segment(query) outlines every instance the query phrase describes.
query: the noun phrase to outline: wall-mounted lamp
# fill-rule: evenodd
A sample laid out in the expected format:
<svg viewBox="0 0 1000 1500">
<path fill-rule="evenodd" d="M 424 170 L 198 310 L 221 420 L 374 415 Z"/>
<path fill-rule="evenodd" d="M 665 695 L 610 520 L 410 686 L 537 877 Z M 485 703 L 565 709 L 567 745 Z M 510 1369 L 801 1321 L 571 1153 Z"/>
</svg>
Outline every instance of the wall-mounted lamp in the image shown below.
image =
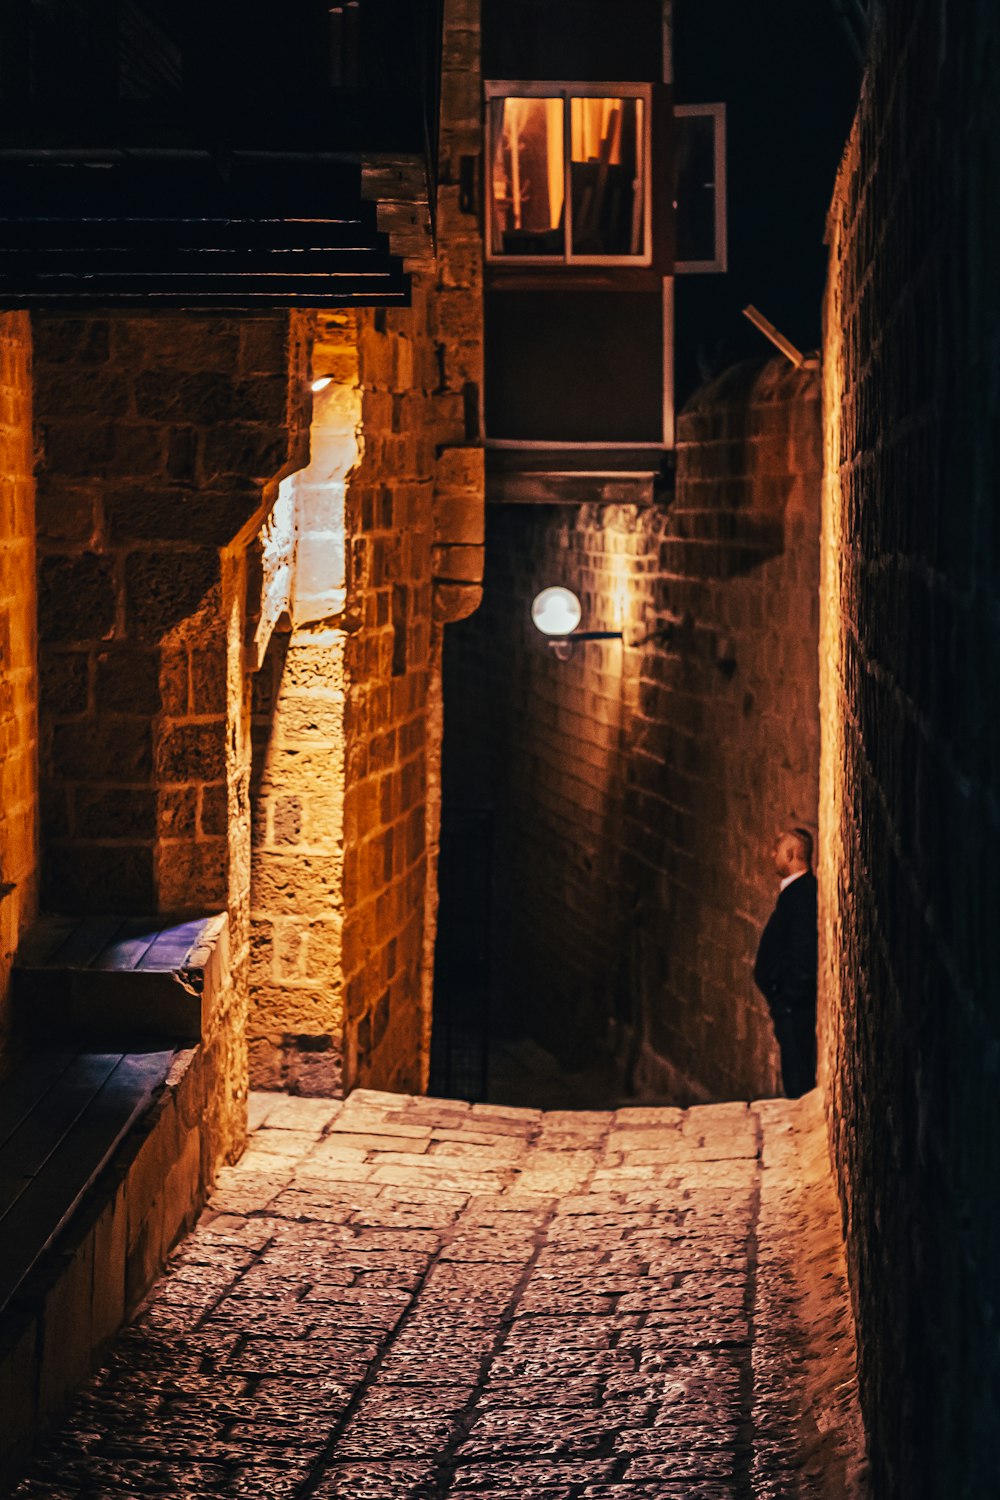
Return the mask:
<svg viewBox="0 0 1000 1500">
<path fill-rule="evenodd" d="M 623 640 L 628 646 L 641 646 L 654 639 L 665 643 L 672 637 L 672 626 L 661 626 L 639 638 L 630 631 L 578 631 L 577 627 L 582 617 L 582 608 L 579 598 L 570 590 L 562 586 L 549 586 L 536 595 L 531 606 L 532 622 L 541 633 L 547 637 L 550 650 L 561 660 L 569 659 L 574 642 L 596 640 Z"/>
<path fill-rule="evenodd" d="M 333 382 L 333 376 L 328 375 L 318 377 L 311 382 L 310 388 L 313 393 L 319 393 L 328 387 Z"/>
</svg>

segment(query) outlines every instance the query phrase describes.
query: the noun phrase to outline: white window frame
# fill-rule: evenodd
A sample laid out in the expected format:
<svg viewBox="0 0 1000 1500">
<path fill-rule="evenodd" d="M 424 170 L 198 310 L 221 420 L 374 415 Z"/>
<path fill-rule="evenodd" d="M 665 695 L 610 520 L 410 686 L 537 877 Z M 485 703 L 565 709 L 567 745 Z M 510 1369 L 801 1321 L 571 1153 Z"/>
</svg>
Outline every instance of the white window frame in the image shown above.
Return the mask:
<svg viewBox="0 0 1000 1500">
<path fill-rule="evenodd" d="M 675 274 L 702 273 L 723 273 L 727 271 L 726 152 L 726 105 L 720 102 L 700 104 L 674 105 L 674 117 L 714 117 L 714 168 L 715 172 L 714 233 L 716 256 L 710 260 L 676 260 Z M 674 207 L 676 213 L 677 205 L 675 200 Z"/>
<path fill-rule="evenodd" d="M 563 222 L 564 248 L 562 256 L 527 256 L 494 251 L 492 243 L 493 142 L 489 134 L 489 115 L 487 111 L 487 218 L 485 244 L 487 262 L 498 266 L 565 267 L 649 267 L 652 263 L 652 85 L 643 83 L 548 81 L 491 80 L 483 82 L 486 101 L 506 97 L 563 99 L 565 198 Z M 643 182 L 644 234 L 643 251 L 636 255 L 573 255 L 572 249 L 571 100 L 575 98 L 638 98 L 643 100 Z"/>
</svg>

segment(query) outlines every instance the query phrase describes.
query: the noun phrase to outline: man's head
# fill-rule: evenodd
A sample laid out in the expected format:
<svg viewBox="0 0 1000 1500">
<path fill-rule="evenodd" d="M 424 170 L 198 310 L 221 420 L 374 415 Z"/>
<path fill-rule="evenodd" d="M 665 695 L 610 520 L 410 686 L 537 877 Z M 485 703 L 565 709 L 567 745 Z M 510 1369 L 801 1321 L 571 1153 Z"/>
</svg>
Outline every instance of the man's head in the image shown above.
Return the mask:
<svg viewBox="0 0 1000 1500">
<path fill-rule="evenodd" d="M 774 862 L 779 878 L 784 879 L 788 876 L 810 870 L 812 866 L 813 846 L 813 839 L 809 830 L 800 826 L 785 828 L 778 834 L 774 847 Z"/>
</svg>

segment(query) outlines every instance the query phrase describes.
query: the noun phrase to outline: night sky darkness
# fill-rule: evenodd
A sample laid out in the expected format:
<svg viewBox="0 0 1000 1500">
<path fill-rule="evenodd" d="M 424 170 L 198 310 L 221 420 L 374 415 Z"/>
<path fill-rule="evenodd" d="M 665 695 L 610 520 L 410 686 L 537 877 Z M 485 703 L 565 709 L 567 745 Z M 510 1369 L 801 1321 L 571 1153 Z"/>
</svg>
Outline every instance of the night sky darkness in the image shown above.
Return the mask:
<svg viewBox="0 0 1000 1500">
<path fill-rule="evenodd" d="M 677 401 L 679 407 L 703 379 L 739 359 L 769 352 L 771 347 L 740 313 L 751 302 L 801 348 L 818 349 L 825 264 L 824 225 L 837 167 L 852 120 L 860 85 L 860 69 L 830 0 L 674 0 L 675 98 L 682 103 L 723 101 L 727 104 L 729 269 L 726 275 L 688 275 L 677 278 Z"/>
</svg>

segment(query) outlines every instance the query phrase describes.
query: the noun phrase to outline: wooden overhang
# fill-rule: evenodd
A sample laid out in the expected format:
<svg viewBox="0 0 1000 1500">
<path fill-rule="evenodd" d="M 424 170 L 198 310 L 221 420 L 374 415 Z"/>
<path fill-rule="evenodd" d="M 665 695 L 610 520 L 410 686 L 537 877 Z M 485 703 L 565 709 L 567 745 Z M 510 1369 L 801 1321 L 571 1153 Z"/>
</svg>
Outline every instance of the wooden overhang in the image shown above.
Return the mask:
<svg viewBox="0 0 1000 1500">
<path fill-rule="evenodd" d="M 361 164 L 241 159 L 229 161 L 224 178 L 211 159 L 9 163 L 0 153 L 0 305 L 8 307 L 165 306 L 239 308 L 272 307 L 295 303 L 317 307 L 406 303 L 410 287 L 400 257 L 392 255 L 389 236 L 377 229 L 378 205 L 361 200 Z"/>
<path fill-rule="evenodd" d="M 0 15 L 0 308 L 156 307 L 241 309 L 405 304 L 409 299 L 409 270 L 430 260 L 440 32 L 440 0 L 414 0 L 401 10 L 389 0 L 352 0 L 331 7 L 290 0 L 280 15 L 263 0 L 245 0 L 236 27 L 212 0 L 45 0 L 6 0 Z"/>
</svg>

